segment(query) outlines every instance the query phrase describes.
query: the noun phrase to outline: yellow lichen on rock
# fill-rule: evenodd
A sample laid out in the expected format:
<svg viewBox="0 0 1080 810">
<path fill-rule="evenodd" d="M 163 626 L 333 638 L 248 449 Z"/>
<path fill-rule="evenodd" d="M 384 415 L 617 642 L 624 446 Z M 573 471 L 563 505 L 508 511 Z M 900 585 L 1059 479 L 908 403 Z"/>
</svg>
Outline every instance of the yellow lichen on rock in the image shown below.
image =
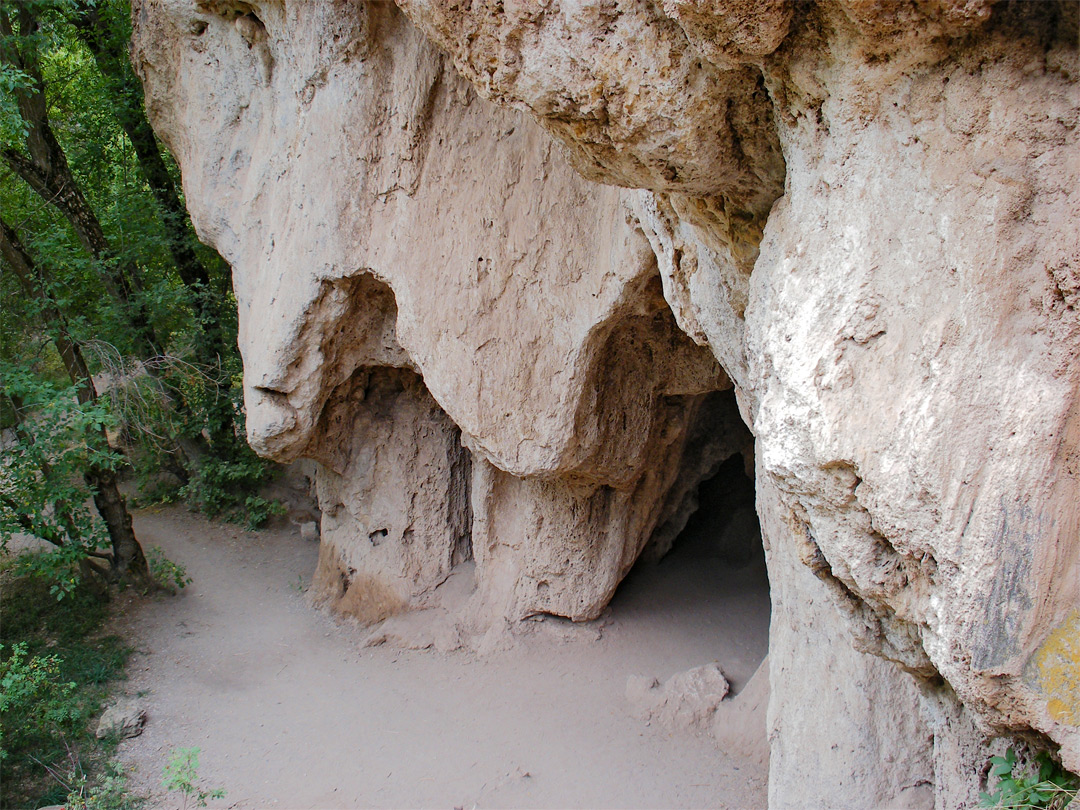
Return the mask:
<svg viewBox="0 0 1080 810">
<path fill-rule="evenodd" d="M 1080 726 L 1080 610 L 1074 610 L 1066 617 L 1065 621 L 1051 632 L 1032 658 L 1029 669 L 1032 685 L 1047 696 L 1047 710 L 1055 721 L 1072 726 Z"/>
</svg>

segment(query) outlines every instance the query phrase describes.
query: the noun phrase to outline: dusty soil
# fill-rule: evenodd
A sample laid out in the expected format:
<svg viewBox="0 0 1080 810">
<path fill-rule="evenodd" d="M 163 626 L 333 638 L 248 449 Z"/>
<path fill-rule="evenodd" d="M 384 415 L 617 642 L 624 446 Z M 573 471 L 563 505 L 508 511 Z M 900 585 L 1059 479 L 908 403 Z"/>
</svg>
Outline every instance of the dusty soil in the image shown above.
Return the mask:
<svg viewBox="0 0 1080 810">
<path fill-rule="evenodd" d="M 160 788 L 161 770 L 173 748 L 199 746 L 204 783 L 225 788 L 228 796 L 210 806 L 243 808 L 462 807 L 764 807 L 766 774 L 761 765 L 722 751 L 711 737 L 649 726 L 630 716 L 624 693 L 628 675 L 641 674 L 660 678 L 711 661 L 718 662 L 737 693 L 766 654 L 769 607 L 763 573 L 753 567 L 726 571 L 711 564 L 708 554 L 686 542 L 659 564 L 632 571 L 603 620 L 584 627 L 551 620 L 514 647 L 487 654 L 363 646 L 369 631 L 333 619 L 310 607 L 304 594 L 318 553 L 292 526 L 255 533 L 211 523 L 178 507 L 137 513 L 135 527 L 145 547 L 160 546 L 195 579 L 183 593 L 135 603 L 120 622 L 136 648 L 122 692 L 145 695 L 150 719 L 143 735 L 120 745 L 120 759 L 135 768 L 135 783 L 153 796 L 152 807 L 178 806 Z"/>
</svg>

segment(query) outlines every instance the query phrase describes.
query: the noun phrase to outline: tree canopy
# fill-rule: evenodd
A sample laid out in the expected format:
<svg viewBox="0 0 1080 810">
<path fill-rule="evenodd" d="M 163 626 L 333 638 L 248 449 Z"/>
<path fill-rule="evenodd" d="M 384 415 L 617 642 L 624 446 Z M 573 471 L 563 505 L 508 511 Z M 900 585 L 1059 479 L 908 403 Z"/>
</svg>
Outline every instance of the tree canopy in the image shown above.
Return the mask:
<svg viewBox="0 0 1080 810">
<path fill-rule="evenodd" d="M 4 430 L 0 468 L 0 542 L 19 532 L 37 535 L 57 548 L 46 568 L 64 594 L 63 582 L 93 572 L 111 581 L 146 581 L 147 568 L 119 482 L 134 473 L 142 498 L 186 499 L 208 513 L 262 520 L 272 508 L 256 494 L 269 468 L 246 447 L 239 390 L 240 362 L 236 346 L 236 307 L 230 291 L 228 266 L 210 249 L 198 243 L 184 207 L 177 166 L 153 134 L 143 107 L 142 91 L 129 62 L 130 8 L 125 0 L 0 0 L 0 314 L 0 425 Z M 84 509 L 92 497 L 96 514 Z"/>
</svg>

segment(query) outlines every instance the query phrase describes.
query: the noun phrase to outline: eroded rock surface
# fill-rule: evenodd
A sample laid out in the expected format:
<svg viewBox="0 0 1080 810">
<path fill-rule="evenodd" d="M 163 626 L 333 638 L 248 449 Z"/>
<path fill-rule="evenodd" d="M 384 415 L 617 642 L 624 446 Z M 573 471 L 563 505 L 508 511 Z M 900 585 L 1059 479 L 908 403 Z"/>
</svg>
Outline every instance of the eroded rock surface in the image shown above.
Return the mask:
<svg viewBox="0 0 1080 810">
<path fill-rule="evenodd" d="M 418 375 L 408 369 L 360 368 L 332 394 L 319 422 L 317 439 L 306 452 L 321 464 L 316 484 L 322 519 L 320 561 L 312 582 L 314 599 L 368 623 L 404 610 L 412 598 L 425 594 L 446 579 L 454 564 L 470 557 L 469 493 L 470 457 L 460 444 L 460 433 L 428 393 Z"/>
<path fill-rule="evenodd" d="M 723 700 L 729 694 L 730 686 L 719 666 L 714 663 L 704 665 L 673 675 L 662 684 L 657 679 L 647 676 L 629 676 L 626 687 L 626 696 L 634 716 L 649 721 L 655 720 L 669 730 L 690 729 L 703 731 L 708 728 Z"/>
<path fill-rule="evenodd" d="M 196 228 L 234 265 L 251 444 L 269 457 L 320 459 L 324 598 L 368 620 L 421 601 L 472 548 L 478 585 L 471 615 L 479 624 L 548 612 L 577 619 L 596 617 L 643 548 L 661 553 L 695 506 L 696 486 L 735 452 L 753 458 L 773 599 L 770 669 L 771 802 L 776 806 L 965 806 L 979 790 L 978 754 L 995 735 L 1058 749 L 1067 768 L 1080 770 L 1080 314 L 1077 4 L 944 0 L 799 4 L 734 0 L 599 0 L 575 4 L 309 1 L 145 0 L 135 3 L 135 54 L 155 126 L 179 159 Z"/>
<path fill-rule="evenodd" d="M 234 266 L 250 441 L 259 452 L 282 461 L 304 455 L 324 462 L 318 486 L 326 511 L 320 598 L 367 621 L 401 609 L 445 578 L 471 516 L 451 449 L 456 434 L 476 458 L 472 533 L 481 590 L 480 620 L 548 611 L 582 620 L 598 615 L 650 536 L 679 477 L 678 461 L 701 397 L 732 385 L 712 354 L 679 331 L 664 298 L 654 255 L 629 211 L 625 193 L 588 182 L 571 168 L 548 137 L 525 116 L 482 101 L 436 49 L 391 5 L 217 3 L 147 4 L 137 9 L 138 55 L 156 125 L 184 168 L 194 223 Z M 390 403 L 371 401 L 354 375 L 413 372 L 415 380 Z M 746 444 L 744 435 L 727 441 L 722 431 L 716 446 L 726 458 Z"/>
</svg>

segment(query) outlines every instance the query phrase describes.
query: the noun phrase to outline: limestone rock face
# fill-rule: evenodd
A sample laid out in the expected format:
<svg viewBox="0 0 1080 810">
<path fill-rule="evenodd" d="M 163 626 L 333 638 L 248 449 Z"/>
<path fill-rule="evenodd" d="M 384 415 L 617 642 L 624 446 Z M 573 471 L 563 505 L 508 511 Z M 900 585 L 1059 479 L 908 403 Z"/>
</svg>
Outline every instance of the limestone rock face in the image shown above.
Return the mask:
<svg viewBox="0 0 1080 810">
<path fill-rule="evenodd" d="M 743 40 L 714 62 L 705 60 L 698 44 L 709 42 L 709 17 L 727 20 L 732 14 L 711 15 L 696 3 L 673 1 L 666 8 L 651 2 L 588 2 L 557 5 L 489 2 L 464 4 L 403 0 L 400 7 L 450 55 L 459 71 L 487 97 L 526 109 L 567 148 L 572 164 L 588 178 L 613 184 L 723 198 L 753 214 L 765 213 L 782 188 L 783 162 L 760 72 L 742 63 L 771 51 L 782 38 L 791 11 L 775 1 L 753 15 L 749 1 L 741 11 L 753 21 L 742 29 Z M 675 20 L 682 17 L 697 36 L 691 41 Z"/>
<path fill-rule="evenodd" d="M 250 442 L 262 454 L 285 461 L 303 455 L 323 462 L 318 488 L 326 511 L 319 598 L 368 621 L 394 612 L 439 583 L 473 540 L 486 617 L 551 612 L 583 620 L 597 615 L 652 534 L 678 476 L 678 461 L 702 396 L 732 386 L 714 356 L 679 330 L 664 298 L 654 254 L 629 210 L 625 192 L 589 183 L 570 167 L 548 137 L 528 117 L 484 102 L 395 7 L 387 4 L 271 4 L 170 2 L 136 5 L 136 52 L 155 125 L 181 163 L 195 227 L 234 266 Z M 741 434 L 714 442 L 726 458 L 746 444 Z M 520 536 L 487 536 L 485 526 L 528 526 Z M 467 475 L 468 455 L 476 455 L 476 482 Z M 452 449 L 459 435 L 469 454 Z"/>
<path fill-rule="evenodd" d="M 377 621 L 406 608 L 410 599 L 423 594 L 445 581 L 454 564 L 468 557 L 470 546 L 469 507 L 470 457 L 460 444 L 460 433 L 428 393 L 418 375 L 407 369 L 361 367 L 331 396 L 319 422 L 317 438 L 306 452 L 322 465 L 317 476 L 317 492 L 322 514 L 320 561 L 313 580 L 313 599 L 366 622 Z"/>
<path fill-rule="evenodd" d="M 779 120 L 788 168 L 787 191 L 770 216 L 750 287 L 746 316 L 747 356 L 767 360 L 752 367 L 752 415 L 761 472 L 778 487 L 793 542 L 829 588 L 854 633 L 856 646 L 928 679 L 942 676 L 964 703 L 999 730 L 1035 727 L 1060 743 L 1070 768 L 1080 767 L 1076 656 L 1058 646 L 1080 597 L 1080 486 L 1076 460 L 1080 406 L 1080 325 L 1076 294 L 1080 273 L 1076 60 L 1075 29 L 1045 8 L 1000 8 L 977 36 L 944 43 L 906 41 L 896 50 L 845 19 L 810 21 L 790 47 L 821 37 L 815 26 L 835 25 L 828 56 L 808 47 L 787 66 L 768 71 L 773 95 L 788 101 Z"/>
<path fill-rule="evenodd" d="M 476 557 L 478 623 L 548 612 L 581 620 L 596 617 L 643 548 L 661 554 L 695 507 L 697 485 L 736 451 L 753 460 L 773 600 L 769 713 L 772 805 L 966 806 L 978 792 L 979 758 L 994 735 L 1059 749 L 1066 767 L 1080 771 L 1080 151 L 1076 3 L 843 0 L 810 4 L 737 0 L 587 0 L 581 3 L 276 1 L 144 0 L 135 3 L 135 55 L 154 125 L 178 158 L 196 229 L 233 264 L 251 443 L 267 457 L 318 459 L 324 516 L 319 593 L 337 607 L 369 621 L 421 601 L 462 558 Z"/>
</svg>

